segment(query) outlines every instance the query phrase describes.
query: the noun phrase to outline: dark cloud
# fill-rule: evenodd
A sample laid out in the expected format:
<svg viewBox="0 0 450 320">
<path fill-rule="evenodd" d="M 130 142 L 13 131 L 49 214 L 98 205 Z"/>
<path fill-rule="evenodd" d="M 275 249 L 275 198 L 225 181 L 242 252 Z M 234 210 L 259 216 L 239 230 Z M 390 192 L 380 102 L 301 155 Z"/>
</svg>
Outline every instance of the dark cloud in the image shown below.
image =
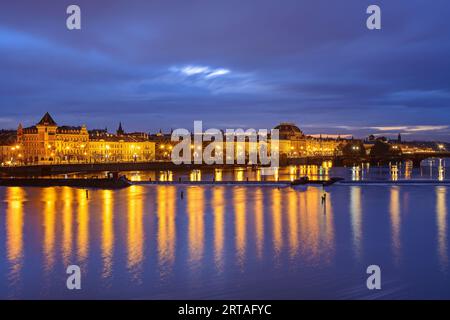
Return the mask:
<svg viewBox="0 0 450 320">
<path fill-rule="evenodd" d="M 449 140 L 447 129 L 432 129 L 449 124 L 450 112 L 450 3 L 445 0 L 376 1 L 382 8 L 383 27 L 381 31 L 370 31 L 365 28 L 365 8 L 374 1 L 351 0 L 347 1 L 311 0 L 259 1 L 124 1 L 75 1 L 82 8 L 82 31 L 68 31 L 65 27 L 65 8 L 74 1 L 29 1 L 4 3 L 0 12 L 0 127 L 15 127 L 19 121 L 32 125 L 47 110 L 61 123 L 74 124 L 84 123 L 91 127 L 115 127 L 119 120 L 125 122 L 130 130 L 156 131 L 160 128 L 191 127 L 193 120 L 203 120 L 207 126 L 223 127 L 228 126 L 271 127 L 281 121 L 293 121 L 311 133 L 354 133 L 357 137 L 372 132 L 391 132 L 375 129 L 382 127 L 401 127 L 408 137 Z M 410 131 L 414 126 L 430 126 L 428 130 Z"/>
</svg>

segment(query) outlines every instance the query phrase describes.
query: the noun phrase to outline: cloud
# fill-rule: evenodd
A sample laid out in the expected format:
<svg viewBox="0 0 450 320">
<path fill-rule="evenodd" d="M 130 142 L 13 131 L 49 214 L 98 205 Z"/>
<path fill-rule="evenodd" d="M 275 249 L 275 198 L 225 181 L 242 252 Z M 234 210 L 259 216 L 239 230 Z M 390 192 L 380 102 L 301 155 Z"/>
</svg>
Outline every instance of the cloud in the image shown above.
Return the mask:
<svg viewBox="0 0 450 320">
<path fill-rule="evenodd" d="M 417 125 L 415 126 L 387 126 L 369 127 L 369 129 L 372 129 L 380 131 L 391 131 L 416 132 L 421 132 L 438 131 L 447 129 L 450 127 L 447 125 Z"/>
<path fill-rule="evenodd" d="M 231 70 L 225 69 L 218 69 L 214 70 L 205 77 L 209 78 L 219 76 L 225 75 L 231 72 L 229 71 Z"/>
<path fill-rule="evenodd" d="M 173 72 L 181 74 L 189 77 L 190 76 L 201 75 L 205 77 L 203 78 L 209 78 L 226 75 L 230 73 L 231 71 L 227 69 L 223 68 L 217 68 L 215 69 L 207 66 L 187 65 L 188 66 L 178 67 L 172 67 L 168 69 L 172 72 Z"/>
<path fill-rule="evenodd" d="M 188 76 L 199 74 L 209 74 L 210 72 L 210 71 L 209 67 L 195 66 L 188 66 L 181 68 L 181 72 Z M 177 70 L 176 68 L 175 70 Z"/>
<path fill-rule="evenodd" d="M 71 124 L 79 118 L 92 128 L 115 125 L 118 119 L 127 120 L 130 130 L 181 127 L 195 118 L 219 125 L 237 123 L 252 127 L 271 127 L 282 121 L 296 122 L 299 126 L 311 128 L 314 132 L 353 134 L 360 137 L 372 132 L 386 134 L 397 131 L 428 139 L 447 134 L 450 115 L 450 43 L 448 39 L 450 21 L 443 13 L 450 9 L 449 0 L 421 1 L 383 1 L 383 29 L 379 32 L 368 32 L 364 22 L 366 2 L 358 0 L 327 2 L 325 11 L 323 0 L 286 0 L 279 4 L 268 0 L 197 1 L 194 5 L 178 0 L 169 3 L 136 0 L 132 6 L 120 0 L 105 11 L 101 2 L 78 0 L 86 17 L 81 31 L 69 32 L 61 19 L 65 4 L 25 0 L 28 10 L 23 11 L 23 5 L 10 2 L 0 10 L 0 114 L 16 123 L 29 119 L 32 124 L 48 110 L 63 123 Z"/>
<path fill-rule="evenodd" d="M 341 134 L 343 135 L 337 134 L 310 134 L 309 136 L 316 138 L 329 138 L 338 139 L 336 138 L 348 139 L 352 137 L 352 135 L 350 134 Z"/>
</svg>

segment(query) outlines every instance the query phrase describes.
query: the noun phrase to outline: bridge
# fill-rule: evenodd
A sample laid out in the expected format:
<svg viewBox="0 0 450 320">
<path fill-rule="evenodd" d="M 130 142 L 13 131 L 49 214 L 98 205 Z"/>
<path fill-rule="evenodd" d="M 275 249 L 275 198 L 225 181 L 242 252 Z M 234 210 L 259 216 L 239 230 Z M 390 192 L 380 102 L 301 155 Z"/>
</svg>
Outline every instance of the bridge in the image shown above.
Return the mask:
<svg viewBox="0 0 450 320">
<path fill-rule="evenodd" d="M 369 157 L 330 156 L 314 156 L 298 158 L 291 158 L 287 159 L 286 163 L 279 163 L 282 165 L 321 165 L 325 161 L 332 161 L 334 166 L 350 166 L 364 162 L 369 162 L 373 165 L 386 165 L 390 163 L 409 161 L 413 161 L 413 167 L 420 167 L 421 161 L 428 159 L 450 158 L 450 152 L 447 151 L 443 152 L 423 152 L 411 154 L 404 154 L 396 156 L 390 156 L 373 158 Z"/>
<path fill-rule="evenodd" d="M 181 170 L 207 169 L 241 167 L 246 166 L 237 164 L 229 165 L 225 164 L 221 165 L 192 164 L 188 165 L 176 165 L 169 161 L 155 161 L 151 162 L 134 162 L 112 163 L 91 163 L 48 165 L 33 165 L 11 166 L 0 167 L 0 174 L 12 176 L 15 175 L 42 176 L 56 174 L 61 174 L 81 172 L 120 171 L 170 170 L 176 171 Z M 431 158 L 450 158 L 450 152 L 445 152 L 423 153 L 405 154 L 397 156 L 376 158 L 364 157 L 324 156 L 317 156 L 297 158 L 290 158 L 285 161 L 280 161 L 280 166 L 291 165 L 322 165 L 324 161 L 332 161 L 334 166 L 350 166 L 364 162 L 369 162 L 374 165 L 385 165 L 391 163 L 406 161 L 412 161 L 414 167 L 420 167 L 420 164 L 423 160 Z"/>
<path fill-rule="evenodd" d="M 433 159 L 446 158 L 450 158 L 450 152 L 446 151 L 444 152 L 432 152 L 434 153 L 426 152 L 410 154 L 403 154 L 401 157 L 403 161 L 408 161 L 408 160 L 413 162 L 413 167 L 420 167 L 420 165 L 423 160 L 430 159 L 435 158 Z"/>
</svg>

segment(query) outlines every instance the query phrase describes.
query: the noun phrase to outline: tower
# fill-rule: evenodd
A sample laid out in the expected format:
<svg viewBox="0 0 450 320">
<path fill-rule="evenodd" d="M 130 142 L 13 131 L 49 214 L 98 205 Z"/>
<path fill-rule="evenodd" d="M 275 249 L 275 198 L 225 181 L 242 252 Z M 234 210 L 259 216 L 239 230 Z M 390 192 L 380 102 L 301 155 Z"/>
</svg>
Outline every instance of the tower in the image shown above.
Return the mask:
<svg viewBox="0 0 450 320">
<path fill-rule="evenodd" d="M 17 131 L 17 141 L 18 143 L 22 143 L 23 137 L 23 127 L 21 123 L 19 123 Z"/>
<path fill-rule="evenodd" d="M 119 126 L 116 132 L 116 133 L 118 136 L 122 136 L 124 135 L 124 131 L 122 127 L 122 123 L 120 121 Z"/>
<path fill-rule="evenodd" d="M 44 161 L 45 162 L 49 160 L 54 157 L 56 137 L 56 132 L 58 127 L 56 123 L 48 112 L 42 117 L 42 119 L 36 125 L 37 132 L 38 136 L 38 149 L 39 149 L 38 153 L 40 158 L 37 160 L 40 162 Z"/>
</svg>

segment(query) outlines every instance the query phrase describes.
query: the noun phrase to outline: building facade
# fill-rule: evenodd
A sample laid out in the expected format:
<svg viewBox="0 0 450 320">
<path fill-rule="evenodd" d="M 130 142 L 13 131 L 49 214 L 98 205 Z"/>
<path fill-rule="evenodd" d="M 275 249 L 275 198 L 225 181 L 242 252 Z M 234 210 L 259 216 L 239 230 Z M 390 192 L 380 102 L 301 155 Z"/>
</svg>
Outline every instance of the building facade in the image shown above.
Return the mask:
<svg viewBox="0 0 450 320">
<path fill-rule="evenodd" d="M 116 162 L 149 161 L 154 160 L 155 150 L 154 152 L 155 143 L 148 140 L 144 134 L 137 133 L 129 135 L 123 132 L 121 125 L 116 135 L 110 134 L 105 130 L 96 130 L 89 132 L 85 126 L 74 127 L 72 126 L 59 126 L 47 112 L 42 119 L 35 125 L 30 127 L 24 128 L 20 124 L 17 131 L 17 146 L 21 151 L 21 162 L 25 164 L 50 164 L 104 162 Z"/>
<path fill-rule="evenodd" d="M 267 140 L 263 140 L 257 135 L 252 139 L 244 133 L 224 133 L 223 142 L 219 144 L 216 143 L 219 154 L 222 158 L 224 163 L 231 158 L 235 160 L 243 156 L 248 162 L 250 154 L 255 151 L 259 152 L 263 147 L 268 155 L 273 151 L 278 153 L 281 158 L 297 158 L 319 156 L 336 156 L 341 154 L 342 148 L 351 140 L 345 139 L 340 139 L 306 136 L 294 123 L 282 123 L 274 128 L 279 131 L 278 146 L 273 142 L 274 137 L 268 136 Z M 156 160 L 170 160 L 172 151 L 177 142 L 172 142 L 170 134 L 164 134 L 160 132 L 151 136 L 150 139 L 156 143 Z M 206 139 L 198 138 L 203 141 L 202 146 L 194 146 L 195 137 L 191 134 L 191 157 L 194 158 L 208 146 L 212 142 L 205 142 Z M 229 150 L 233 150 L 234 154 L 230 154 Z M 233 142 L 233 146 L 228 145 Z"/>
<path fill-rule="evenodd" d="M 0 130 L 0 164 L 5 165 L 11 165 L 21 160 L 22 154 L 20 146 L 17 143 L 17 132 L 14 130 Z"/>
<path fill-rule="evenodd" d="M 90 135 L 89 146 L 90 162 L 126 162 L 149 161 L 155 160 L 155 143 L 148 140 L 148 138 L 125 135 L 113 135 L 107 133 L 103 135 Z"/>
<path fill-rule="evenodd" d="M 295 158 L 317 156 L 337 156 L 344 145 L 348 143 L 347 139 L 320 137 L 314 137 L 305 135 L 294 123 L 282 123 L 274 128 L 279 130 L 279 150 L 280 156 L 290 158 Z"/>
<path fill-rule="evenodd" d="M 171 161 L 171 153 L 176 143 L 171 140 L 171 135 L 160 133 L 150 136 L 143 132 L 128 133 L 124 131 L 121 122 L 115 134 L 111 134 L 105 129 L 87 131 L 86 126 L 59 126 L 47 112 L 36 125 L 25 128 L 19 125 L 16 136 L 16 142 L 0 148 L 2 163 L 45 164 L 120 162 L 128 162 L 162 160 Z M 350 140 L 306 136 L 294 123 L 282 123 L 275 127 L 279 132 L 278 146 L 271 140 L 275 137 L 268 137 L 267 141 L 253 140 L 246 136 L 242 137 L 237 132 L 229 140 L 226 134 L 223 141 L 213 155 L 214 157 L 217 151 L 225 164 L 231 158 L 235 160 L 244 157 L 249 164 L 249 155 L 254 151 L 263 148 L 268 153 L 277 152 L 281 158 L 297 158 L 319 156 L 337 156 Z M 203 152 L 210 143 L 203 140 L 202 147 L 194 146 L 194 136 L 191 135 L 191 157 L 196 159 L 196 153 Z M 228 145 L 232 141 L 234 146 Z M 229 154 L 232 149 L 234 154 Z"/>
</svg>

